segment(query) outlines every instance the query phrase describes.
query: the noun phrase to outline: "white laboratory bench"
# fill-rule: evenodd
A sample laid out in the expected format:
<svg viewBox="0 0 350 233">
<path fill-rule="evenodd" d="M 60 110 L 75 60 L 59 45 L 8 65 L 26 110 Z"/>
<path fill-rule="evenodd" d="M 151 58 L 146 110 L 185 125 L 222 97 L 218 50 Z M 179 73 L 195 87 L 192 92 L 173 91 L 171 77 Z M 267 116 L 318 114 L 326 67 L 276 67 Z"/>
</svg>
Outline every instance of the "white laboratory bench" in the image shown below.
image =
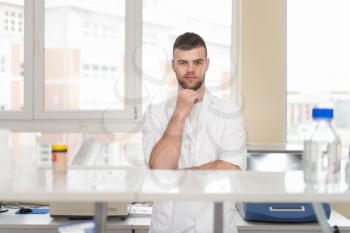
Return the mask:
<svg viewBox="0 0 350 233">
<path fill-rule="evenodd" d="M 21 200 L 39 202 L 61 201 L 66 202 L 95 202 L 100 203 L 124 201 L 129 202 L 160 201 L 203 201 L 220 202 L 228 200 L 259 202 L 350 202 L 350 193 L 343 181 L 338 189 L 328 190 L 320 190 L 308 188 L 304 185 L 302 171 L 277 172 L 235 171 L 200 171 L 184 170 L 178 171 L 152 170 L 140 168 L 86 169 L 71 169 L 65 174 L 54 174 L 51 169 L 15 169 L 8 172 L 0 171 L 0 201 L 14 201 Z M 253 228 L 260 229 L 266 228 L 267 224 L 244 224 L 240 222 L 241 232 L 254 232 Z M 115 226 L 125 227 L 122 232 L 128 232 L 129 223 L 124 225 L 118 221 Z M 282 226 L 294 228 L 299 225 L 291 224 Z M 38 224 L 38 229 L 47 227 L 48 223 L 42 225 Z M 317 230 L 316 224 L 310 230 Z M 268 228 L 266 232 L 275 231 Z M 22 216 L 24 221 L 28 216 Z M 126 221 L 134 221 L 132 218 Z M 54 224 L 58 224 L 55 219 Z"/>
<path fill-rule="evenodd" d="M 8 173 L 4 173 L 0 168 L 0 200 L 7 201 L 14 201 L 19 200 L 48 202 L 53 201 L 105 202 L 112 201 L 142 202 L 149 201 L 179 201 L 183 200 L 208 201 L 222 201 L 229 200 L 259 202 L 350 202 L 350 192 L 344 182 L 335 190 L 319 190 L 306 187 L 303 180 L 303 173 L 299 171 L 276 172 L 238 171 L 220 171 L 216 170 L 204 171 L 182 170 L 173 171 L 165 170 L 154 170 L 139 168 L 121 168 L 97 169 L 77 168 L 68 170 L 67 174 L 55 174 L 49 169 L 40 169 L 29 172 L 15 169 Z"/>
</svg>

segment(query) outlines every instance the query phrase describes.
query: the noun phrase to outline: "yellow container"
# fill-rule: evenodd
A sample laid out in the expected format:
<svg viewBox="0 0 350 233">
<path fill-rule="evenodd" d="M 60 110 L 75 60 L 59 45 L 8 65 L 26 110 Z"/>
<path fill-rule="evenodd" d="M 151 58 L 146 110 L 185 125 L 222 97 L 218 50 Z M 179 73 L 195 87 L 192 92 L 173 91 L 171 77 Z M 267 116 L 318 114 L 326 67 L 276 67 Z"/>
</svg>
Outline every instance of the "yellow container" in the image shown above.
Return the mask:
<svg viewBox="0 0 350 233">
<path fill-rule="evenodd" d="M 68 160 L 67 156 L 68 146 L 64 144 L 54 144 L 51 146 L 52 154 L 51 153 L 52 158 L 53 170 L 56 172 L 63 173 L 67 171 Z"/>
<path fill-rule="evenodd" d="M 68 150 L 68 146 L 65 144 L 54 144 L 51 146 L 52 152 L 56 151 L 54 152 L 67 152 Z"/>
</svg>

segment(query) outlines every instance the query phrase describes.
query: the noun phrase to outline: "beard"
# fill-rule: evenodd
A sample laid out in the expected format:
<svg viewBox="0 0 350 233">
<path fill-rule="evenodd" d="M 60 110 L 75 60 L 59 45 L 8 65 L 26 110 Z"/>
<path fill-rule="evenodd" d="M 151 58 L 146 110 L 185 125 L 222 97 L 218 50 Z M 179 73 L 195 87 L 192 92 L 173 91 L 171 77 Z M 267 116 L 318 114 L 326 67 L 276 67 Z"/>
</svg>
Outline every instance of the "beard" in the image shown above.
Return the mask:
<svg viewBox="0 0 350 233">
<path fill-rule="evenodd" d="M 192 84 L 192 85 L 186 82 L 184 79 L 180 80 L 178 78 L 178 82 L 180 86 L 184 89 L 188 89 L 196 91 L 197 90 L 201 87 L 204 82 L 205 78 L 205 76 L 203 76 L 203 78 Z"/>
</svg>

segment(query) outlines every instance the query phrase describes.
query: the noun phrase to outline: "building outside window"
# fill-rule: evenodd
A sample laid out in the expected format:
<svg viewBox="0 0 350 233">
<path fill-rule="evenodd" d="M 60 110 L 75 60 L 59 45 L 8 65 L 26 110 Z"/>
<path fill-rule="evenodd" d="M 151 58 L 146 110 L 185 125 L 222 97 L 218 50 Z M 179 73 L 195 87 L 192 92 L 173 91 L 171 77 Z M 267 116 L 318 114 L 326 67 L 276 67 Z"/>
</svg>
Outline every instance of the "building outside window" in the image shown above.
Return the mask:
<svg viewBox="0 0 350 233">
<path fill-rule="evenodd" d="M 24 78 L 22 65 L 24 60 L 24 20 L 23 16 L 24 8 L 24 0 L 20 1 L 16 0 L 11 5 L 8 1 L 4 2 L 0 1 L 0 113 L 4 111 L 15 111 L 17 112 L 23 110 L 23 84 Z"/>
</svg>

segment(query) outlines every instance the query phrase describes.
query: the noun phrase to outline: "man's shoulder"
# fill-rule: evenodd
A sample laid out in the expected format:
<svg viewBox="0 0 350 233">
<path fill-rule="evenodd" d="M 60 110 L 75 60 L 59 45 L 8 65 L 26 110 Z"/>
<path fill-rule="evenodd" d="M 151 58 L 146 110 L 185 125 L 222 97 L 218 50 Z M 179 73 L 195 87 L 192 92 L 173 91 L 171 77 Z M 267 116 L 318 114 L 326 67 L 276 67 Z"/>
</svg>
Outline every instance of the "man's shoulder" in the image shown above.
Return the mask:
<svg viewBox="0 0 350 233">
<path fill-rule="evenodd" d="M 176 99 L 172 98 L 168 98 L 166 99 L 156 103 L 150 103 L 146 109 L 147 109 L 146 112 L 153 112 L 157 113 L 162 112 L 168 109 L 173 108 L 174 108 L 176 103 Z"/>
<path fill-rule="evenodd" d="M 144 118 L 148 118 L 149 119 L 151 118 L 159 122 L 166 122 L 168 118 L 169 119 L 173 112 L 175 108 L 176 102 L 176 98 L 168 98 L 166 99 L 156 103 L 153 103 L 149 104 L 145 111 Z"/>
<path fill-rule="evenodd" d="M 210 104 L 215 110 L 216 111 L 229 114 L 232 113 L 240 113 L 240 111 L 239 107 L 235 104 L 233 100 L 230 100 L 219 97 L 212 94 L 210 94 Z"/>
</svg>

